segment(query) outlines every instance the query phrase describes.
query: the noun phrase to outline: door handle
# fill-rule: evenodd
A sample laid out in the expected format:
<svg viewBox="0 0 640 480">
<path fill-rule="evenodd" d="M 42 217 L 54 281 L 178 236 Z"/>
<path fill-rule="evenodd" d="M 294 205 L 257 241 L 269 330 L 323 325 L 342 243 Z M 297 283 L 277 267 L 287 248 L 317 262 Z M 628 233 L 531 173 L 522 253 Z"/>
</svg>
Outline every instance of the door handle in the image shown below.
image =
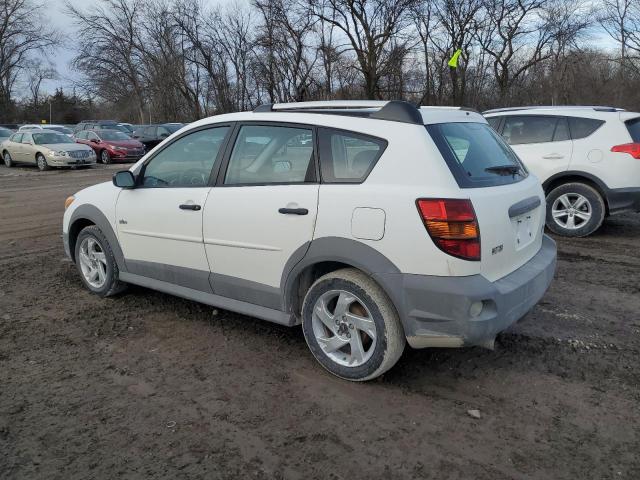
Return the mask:
<svg viewBox="0 0 640 480">
<path fill-rule="evenodd" d="M 284 214 L 303 215 L 307 215 L 308 213 L 308 209 L 304 208 L 281 208 L 278 210 L 280 214 Z"/>
<path fill-rule="evenodd" d="M 555 160 L 556 159 L 560 159 L 564 158 L 564 155 L 556 154 L 549 154 L 542 157 L 545 159 L 551 159 Z"/>
<path fill-rule="evenodd" d="M 190 210 L 197 211 L 201 210 L 201 206 L 196 204 L 182 204 L 178 206 L 180 207 L 179 208 L 183 210 Z"/>
</svg>

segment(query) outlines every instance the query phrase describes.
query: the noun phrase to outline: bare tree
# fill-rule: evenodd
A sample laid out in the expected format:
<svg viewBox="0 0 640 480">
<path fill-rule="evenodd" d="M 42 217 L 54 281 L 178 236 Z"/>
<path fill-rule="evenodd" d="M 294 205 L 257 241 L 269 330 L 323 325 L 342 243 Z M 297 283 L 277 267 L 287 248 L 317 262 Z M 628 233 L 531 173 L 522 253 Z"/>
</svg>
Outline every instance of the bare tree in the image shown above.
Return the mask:
<svg viewBox="0 0 640 480">
<path fill-rule="evenodd" d="M 82 86 L 93 95 L 112 102 L 120 102 L 124 99 L 130 99 L 134 103 L 140 122 L 144 122 L 146 97 L 144 76 L 142 68 L 144 57 L 140 46 L 142 42 L 141 18 L 146 10 L 144 0 L 97 0 L 88 10 L 74 7 L 70 2 L 66 2 L 67 13 L 74 18 L 79 26 L 78 33 L 78 48 L 73 64 L 87 78 Z"/>
<path fill-rule="evenodd" d="M 13 91 L 17 80 L 32 61 L 34 55 L 46 55 L 48 49 L 56 45 L 59 39 L 58 34 L 46 25 L 43 15 L 43 3 L 32 0 L 1 0 L 0 5 L 0 112 L 0 116 L 7 116 L 11 108 Z"/>
<path fill-rule="evenodd" d="M 41 59 L 31 61 L 25 68 L 26 70 L 26 81 L 31 97 L 32 107 L 37 108 L 39 104 L 42 82 L 46 80 L 57 79 L 57 72 L 53 66 L 45 63 Z"/>
<path fill-rule="evenodd" d="M 508 101 L 508 94 L 511 87 L 532 67 L 550 57 L 551 53 L 549 48 L 554 36 L 554 32 L 541 16 L 550 0 L 484 0 L 485 24 L 478 36 L 478 40 L 483 49 L 492 59 L 492 66 L 495 82 L 501 102 Z"/>
<path fill-rule="evenodd" d="M 402 35 L 409 22 L 408 11 L 418 0 L 312 0 L 311 4 L 315 15 L 324 21 L 337 27 L 346 37 L 351 50 L 356 54 L 358 69 L 364 78 L 364 95 L 368 98 L 381 98 L 379 82 L 382 75 L 386 74 L 392 60 L 388 46 L 390 41 L 395 38 L 398 42 L 403 40 Z"/>
</svg>

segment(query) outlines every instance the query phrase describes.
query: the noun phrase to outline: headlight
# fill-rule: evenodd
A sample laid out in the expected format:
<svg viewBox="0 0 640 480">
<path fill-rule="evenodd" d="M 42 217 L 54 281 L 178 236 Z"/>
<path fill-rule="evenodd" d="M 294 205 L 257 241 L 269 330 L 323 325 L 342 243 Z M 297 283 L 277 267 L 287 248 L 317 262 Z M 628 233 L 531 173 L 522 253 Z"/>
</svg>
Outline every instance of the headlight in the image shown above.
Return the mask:
<svg viewBox="0 0 640 480">
<path fill-rule="evenodd" d="M 66 198 L 64 206 L 65 206 L 65 210 L 72 204 L 75 199 L 75 198 L 73 195 Z"/>
<path fill-rule="evenodd" d="M 68 156 L 68 152 L 64 151 L 52 151 L 52 150 L 48 152 L 49 156 L 56 157 L 63 157 Z"/>
</svg>

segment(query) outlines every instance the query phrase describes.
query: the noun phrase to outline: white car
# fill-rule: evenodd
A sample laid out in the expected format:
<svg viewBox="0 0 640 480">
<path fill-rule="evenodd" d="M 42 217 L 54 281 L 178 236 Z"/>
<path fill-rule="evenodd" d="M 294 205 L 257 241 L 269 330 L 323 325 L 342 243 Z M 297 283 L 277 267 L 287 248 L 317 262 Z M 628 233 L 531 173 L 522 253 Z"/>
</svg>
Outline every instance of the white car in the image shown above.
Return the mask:
<svg viewBox="0 0 640 480">
<path fill-rule="evenodd" d="M 62 125 L 44 124 L 40 125 L 36 124 L 30 124 L 26 125 L 22 125 L 18 130 L 20 132 L 34 131 L 45 130 L 54 131 L 65 135 L 69 137 L 73 137 L 73 131 L 70 129 Z"/>
<path fill-rule="evenodd" d="M 112 181 L 84 189 L 67 199 L 63 227 L 64 249 L 75 263 L 87 288 L 101 296 L 113 295 L 129 282 L 291 327 L 301 323 L 306 340 L 315 358 L 333 374 L 353 381 L 378 377 L 396 363 L 407 341 L 413 348 L 476 345 L 493 348 L 495 335 L 525 315 L 545 293 L 555 272 L 556 244 L 544 234 L 544 194 L 539 181 L 528 173 L 511 150 L 478 113 L 452 108 L 418 108 L 402 101 L 376 102 L 364 101 L 265 105 L 249 112 L 220 115 L 196 122 L 170 136 L 129 170 L 116 173 Z"/>
<path fill-rule="evenodd" d="M 492 110 L 483 113 L 489 122 L 507 141 L 532 173 L 542 181 L 547 201 L 547 226 L 551 231 L 565 236 L 580 237 L 594 233 L 601 225 L 606 216 L 627 211 L 640 212 L 640 114 L 609 107 L 523 107 Z"/>
</svg>

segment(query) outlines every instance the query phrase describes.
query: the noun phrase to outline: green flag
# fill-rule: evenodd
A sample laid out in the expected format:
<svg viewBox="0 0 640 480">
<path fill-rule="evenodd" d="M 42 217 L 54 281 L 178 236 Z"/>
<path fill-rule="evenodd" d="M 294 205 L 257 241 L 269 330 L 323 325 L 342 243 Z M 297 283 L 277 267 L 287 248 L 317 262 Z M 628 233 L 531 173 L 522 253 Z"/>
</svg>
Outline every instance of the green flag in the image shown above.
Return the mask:
<svg viewBox="0 0 640 480">
<path fill-rule="evenodd" d="M 458 64 L 458 60 L 462 52 L 462 50 L 461 49 L 457 49 L 451 58 L 448 63 L 449 66 L 453 68 L 457 68 Z"/>
</svg>

